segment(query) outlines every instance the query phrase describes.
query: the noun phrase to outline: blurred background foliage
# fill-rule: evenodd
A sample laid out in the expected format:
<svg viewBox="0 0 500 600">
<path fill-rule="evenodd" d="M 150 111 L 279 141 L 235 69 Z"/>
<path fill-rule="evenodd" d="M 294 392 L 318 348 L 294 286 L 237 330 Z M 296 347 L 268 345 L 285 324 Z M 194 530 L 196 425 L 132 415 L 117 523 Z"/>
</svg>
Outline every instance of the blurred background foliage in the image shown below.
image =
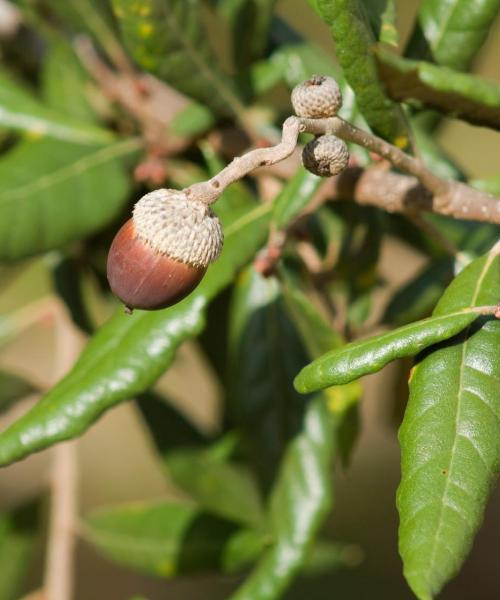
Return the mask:
<svg viewBox="0 0 500 600">
<path fill-rule="evenodd" d="M 292 379 L 309 359 L 354 338 L 427 316 L 454 274 L 498 239 L 498 228 L 428 216 L 424 224 L 340 199 L 306 214 L 322 183 L 301 169 L 297 155 L 270 173 L 263 172 L 231 187 L 215 208 L 225 224 L 226 250 L 194 297 L 171 310 L 173 326 L 165 333 L 164 313 L 137 315 L 138 331 L 128 336 L 129 322 L 109 293 L 105 277 L 105 257 L 111 239 L 140 195 L 156 187 L 181 187 L 208 177 L 251 145 L 276 143 L 283 118 L 290 113 L 289 90 L 315 72 L 335 75 L 345 92 L 342 116 L 412 150 L 437 172 L 500 194 L 498 139 L 500 101 L 495 90 L 417 70 L 411 60 L 424 59 L 500 84 L 498 2 L 483 2 L 483 13 L 459 15 L 447 38 L 432 37 L 432 11 L 440 2 L 364 0 L 370 34 L 386 48 L 354 68 L 357 51 L 371 41 L 349 21 L 328 17 L 329 6 L 345 9 L 344 2 L 288 0 L 207 0 L 196 2 L 112 0 L 19 0 L 0 3 L 0 420 L 2 428 L 32 407 L 65 373 L 88 338 L 105 323 L 84 354 L 83 365 L 66 389 L 55 386 L 50 398 L 78 402 L 88 391 L 80 384 L 86 370 L 105 382 L 118 348 L 144 350 L 167 339 L 166 346 L 136 371 L 133 386 L 111 385 L 103 406 L 93 406 L 73 435 L 80 434 L 108 408 L 135 393 L 136 399 L 108 413 L 78 441 L 79 513 L 75 598 L 225 598 L 238 588 L 251 565 L 263 555 L 262 570 L 279 573 L 275 540 L 291 548 L 299 527 L 288 494 L 295 493 L 310 538 L 332 504 L 332 471 L 335 457 L 335 507 L 311 550 L 299 545 L 295 566 L 272 582 L 276 598 L 302 564 L 302 573 L 283 596 L 287 598 L 412 598 L 400 572 L 394 492 L 400 473 L 396 434 L 406 402 L 408 363 L 404 360 L 371 377 L 323 397 L 300 396 L 292 387 Z M 41 586 L 47 542 L 51 454 L 45 451 L 0 471 L 0 600 L 17 598 Z M 460 575 L 445 589 L 442 598 L 498 598 L 495 550 L 500 540 L 500 521 L 494 498 L 473 552 Z M 270 225 L 288 236 L 277 272 L 264 278 L 252 261 L 266 241 Z M 435 113 L 425 100 L 452 83 L 467 101 Z M 385 72 L 390 94 L 400 101 L 409 73 L 418 80 L 419 99 L 402 105 L 389 99 L 382 79 Z M 307 472 L 317 472 L 321 499 L 309 507 Z M 373 160 L 362 148 L 350 148 L 357 165 L 366 166 Z M 236 598 L 258 598 L 258 578 Z M 385 54 L 388 48 L 407 58 L 404 64 Z M 466 39 L 452 36 L 469 25 Z M 373 84 L 366 96 L 361 89 L 365 80 Z M 313 8 L 325 11 L 328 28 Z"/>
</svg>

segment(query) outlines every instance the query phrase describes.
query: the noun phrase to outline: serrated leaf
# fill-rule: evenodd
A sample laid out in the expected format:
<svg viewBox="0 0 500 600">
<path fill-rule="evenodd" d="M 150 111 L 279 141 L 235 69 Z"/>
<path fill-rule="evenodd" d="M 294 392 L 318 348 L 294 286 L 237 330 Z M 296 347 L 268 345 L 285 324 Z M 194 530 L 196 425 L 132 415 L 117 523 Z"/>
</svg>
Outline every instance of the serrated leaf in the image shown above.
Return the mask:
<svg viewBox="0 0 500 600">
<path fill-rule="evenodd" d="M 120 161 L 140 148 L 140 143 L 133 139 L 102 148 L 91 148 L 47 139 L 34 142 L 23 142 L 0 159 L 0 260 L 10 260 L 22 258 L 57 247 L 94 232 L 115 218 L 127 199 L 130 184 Z"/>
<path fill-rule="evenodd" d="M 273 202 L 273 215 L 275 224 L 278 229 L 283 229 L 293 221 L 307 206 L 320 186 L 323 182 L 322 178 L 311 173 L 301 166 L 294 175 L 284 186 Z"/>
<path fill-rule="evenodd" d="M 474 124 L 500 129 L 500 86 L 475 76 L 463 73 L 458 73 L 446 67 L 442 67 L 421 61 L 415 61 L 402 58 L 378 48 L 376 54 L 380 75 L 390 96 L 398 101 L 417 100 L 425 106 L 464 120 Z"/>
<path fill-rule="evenodd" d="M 62 113 L 86 122 L 95 122 L 96 116 L 89 103 L 86 93 L 89 82 L 88 77 L 70 45 L 65 42 L 57 42 L 52 45 L 42 65 L 42 95 L 47 106 Z"/>
<path fill-rule="evenodd" d="M 191 450 L 177 450 L 168 454 L 165 461 L 169 472 L 175 482 L 191 495 L 198 504 L 208 511 L 224 518 L 250 526 L 257 526 L 262 524 L 264 516 L 260 495 L 251 474 L 239 465 L 225 461 L 215 460 L 210 456 L 209 451 Z"/>
<path fill-rule="evenodd" d="M 302 369 L 295 379 L 294 384 L 297 390 L 302 393 L 309 393 L 334 385 L 346 384 L 365 375 L 376 372 L 393 360 L 409 356 L 414 356 L 426 348 L 456 335 L 478 318 L 478 313 L 472 309 L 465 308 L 452 313 L 433 317 L 412 323 L 390 332 L 364 340 L 352 342 L 338 350 L 334 350 L 324 355 Z"/>
<path fill-rule="evenodd" d="M 0 599 L 5 600 L 14 600 L 19 598 L 19 589 L 27 575 L 27 571 L 29 567 L 36 533 L 37 509 L 37 504 L 34 502 L 11 511 L 0 513 L 0 563 L 2 567 L 0 571 Z"/>
<path fill-rule="evenodd" d="M 60 441 L 73 438 L 81 434 L 107 410 L 116 404 L 148 389 L 173 361 L 178 346 L 186 339 L 199 333 L 204 325 L 204 316 L 208 302 L 232 281 L 236 271 L 252 257 L 265 238 L 267 225 L 270 218 L 270 207 L 265 204 L 224 215 L 225 233 L 225 245 L 222 255 L 211 267 L 199 287 L 185 300 L 169 309 L 153 312 L 136 311 L 133 315 L 125 315 L 121 310 L 104 325 L 91 340 L 70 373 L 22 418 L 0 434 L 0 465 L 5 465 Z"/>
<path fill-rule="evenodd" d="M 419 26 L 415 31 L 409 44 L 408 55 L 412 58 L 432 60 L 442 65 L 459 70 L 466 70 L 486 38 L 490 27 L 500 8 L 500 0 L 477 0 L 473 2 L 469 0 L 423 0 L 420 5 L 418 17 Z"/>
<path fill-rule="evenodd" d="M 230 82 L 220 71 L 215 58 L 208 44 L 208 37 L 202 22 L 198 0 L 143 0 L 139 3 L 134 0 L 113 0 L 114 13 L 119 23 L 125 43 L 134 58 L 141 67 L 163 79 L 182 92 L 203 103 L 218 113 L 226 113 L 238 102 L 236 98 Z"/>
<path fill-rule="evenodd" d="M 194 505 L 175 503 L 137 503 L 97 510 L 86 517 L 83 529 L 83 536 L 105 555 L 120 564 L 157 576 L 168 578 L 181 574 L 214 570 L 225 570 L 227 562 L 234 571 L 251 559 L 263 547 L 255 542 L 262 539 L 262 533 L 248 532 L 245 540 L 235 524 L 203 512 Z"/>
<path fill-rule="evenodd" d="M 403 113 L 399 106 L 393 103 L 386 94 L 379 79 L 373 54 L 374 38 L 367 21 L 363 6 L 359 0 L 317 0 L 318 13 L 330 28 L 333 37 L 336 44 L 336 54 L 349 84 L 355 92 L 358 106 L 369 125 L 374 131 L 400 147 L 408 146 L 408 133 Z"/>
<path fill-rule="evenodd" d="M 396 500 L 400 516 L 400 552 L 403 559 L 405 576 L 414 593 L 422 600 L 433 599 L 446 582 L 457 573 L 469 551 L 475 534 L 480 526 L 489 492 L 498 475 L 500 464 L 500 409 L 498 403 L 500 392 L 500 319 L 482 318 L 479 322 L 471 324 L 459 337 L 431 349 L 420 357 L 410 376 L 410 398 L 399 434 L 402 452 L 402 477 Z M 466 307 L 499 303 L 500 295 L 500 243 L 488 253 L 470 264 L 449 286 L 434 311 L 435 318 Z"/>
<path fill-rule="evenodd" d="M 273 545 L 264 555 L 250 576 L 231 598 L 231 600 L 273 600 L 280 597 L 293 578 L 304 564 L 319 527 L 332 505 L 332 483 L 331 478 L 332 464 L 336 456 L 336 431 L 342 419 L 343 407 L 325 402 L 323 398 L 319 397 L 311 402 L 306 412 L 303 429 L 294 439 L 288 447 L 279 475 L 270 499 L 270 518 L 272 534 L 275 541 Z"/>
<path fill-rule="evenodd" d="M 114 135 L 107 130 L 85 122 L 46 106 L 36 99 L 28 92 L 17 84 L 4 72 L 0 72 L 0 126 L 12 130 L 25 132 L 35 137 L 48 137 L 83 145 L 94 145 L 110 143 L 115 139 Z"/>
<path fill-rule="evenodd" d="M 229 366 L 229 417 L 241 430 L 253 464 L 265 488 L 270 487 L 283 454 L 289 441 L 300 428 L 306 401 L 293 389 L 292 380 L 294 373 L 307 362 L 307 355 L 296 330 L 285 310 L 278 280 L 273 277 L 265 278 L 250 267 L 239 278 L 232 300 L 230 319 Z"/>
</svg>

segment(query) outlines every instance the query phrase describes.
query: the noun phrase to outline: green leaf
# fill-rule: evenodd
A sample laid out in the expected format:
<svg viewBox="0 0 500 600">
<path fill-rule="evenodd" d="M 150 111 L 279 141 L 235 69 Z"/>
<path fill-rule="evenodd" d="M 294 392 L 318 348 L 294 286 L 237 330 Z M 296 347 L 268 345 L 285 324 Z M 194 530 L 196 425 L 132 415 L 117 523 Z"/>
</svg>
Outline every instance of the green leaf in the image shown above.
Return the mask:
<svg viewBox="0 0 500 600">
<path fill-rule="evenodd" d="M 379 41 L 383 43 L 397 47 L 399 43 L 399 33 L 396 26 L 396 7 L 395 0 L 387 0 L 385 4 L 385 8 L 381 16 L 381 26 L 379 36 Z"/>
<path fill-rule="evenodd" d="M 305 415 L 303 430 L 294 439 L 288 447 L 278 478 L 270 499 L 270 518 L 272 534 L 275 541 L 273 545 L 264 555 L 250 576 L 231 598 L 231 600 L 271 600 L 279 598 L 290 582 L 306 561 L 315 537 L 322 522 L 332 505 L 332 464 L 336 456 L 336 431 L 342 419 L 343 407 L 325 402 L 322 397 L 317 397 L 310 404 Z"/>
<path fill-rule="evenodd" d="M 268 34 L 276 0 L 220 0 L 217 5 L 217 10 L 227 21 L 230 26 L 235 64 L 237 71 L 246 68 L 255 60 L 263 56 L 268 43 Z"/>
<path fill-rule="evenodd" d="M 496 175 L 489 178 L 480 180 L 478 179 L 472 181 L 469 183 L 478 189 L 494 195 L 500 195 L 500 175 Z"/>
<path fill-rule="evenodd" d="M 52 46 L 42 65 L 42 93 L 46 105 L 61 113 L 82 121 L 95 122 L 96 116 L 89 103 L 87 94 L 89 83 L 88 77 L 70 45 L 65 42 L 58 42 Z"/>
<path fill-rule="evenodd" d="M 363 6 L 359 0 L 317 0 L 318 12 L 330 29 L 336 45 L 336 54 L 349 84 L 355 92 L 358 105 L 371 128 L 378 134 L 400 147 L 406 147 L 408 143 L 408 133 L 403 113 L 400 108 L 389 99 L 384 90 L 378 76 L 376 65 L 373 55 L 374 38 L 369 26 Z"/>
<path fill-rule="evenodd" d="M 498 404 L 500 389 L 500 320 L 482 318 L 479 322 L 471 324 L 459 337 L 431 349 L 421 356 L 412 372 L 410 380 L 410 397 L 399 436 L 402 450 L 402 477 L 397 497 L 400 520 L 400 552 L 403 559 L 405 576 L 412 589 L 421 600 L 433 599 L 446 582 L 458 572 L 471 547 L 474 536 L 481 523 L 489 492 L 498 475 L 500 463 L 500 409 Z M 496 245 L 489 253 L 470 264 L 449 286 L 434 311 L 434 318 L 472 306 L 498 303 L 500 296 L 500 243 Z"/>
<path fill-rule="evenodd" d="M 47 139 L 34 142 L 23 142 L 0 159 L 0 259 L 19 259 L 53 248 L 95 232 L 115 218 L 127 199 L 130 184 L 123 170 L 122 159 L 139 149 L 139 141 L 129 140 L 101 148 L 90 148 Z"/>
<path fill-rule="evenodd" d="M 390 332 L 364 340 L 352 342 L 338 350 L 334 350 L 324 355 L 302 369 L 295 379 L 294 384 L 297 390 L 302 393 L 308 393 L 334 385 L 345 384 L 365 375 L 376 372 L 393 360 L 409 356 L 414 356 L 426 348 L 456 335 L 478 318 L 478 312 L 467 307 L 452 313 L 433 317 L 412 323 Z"/>
<path fill-rule="evenodd" d="M 201 19 L 201 9 L 198 0 L 143 0 L 139 3 L 135 0 L 112 0 L 115 15 L 119 22 L 124 40 L 133 57 L 142 68 L 153 73 L 187 95 L 203 103 L 218 113 L 226 113 L 239 104 L 229 81 L 218 69 L 217 62 L 208 44 L 208 37 Z"/>
<path fill-rule="evenodd" d="M 418 20 L 419 26 L 415 31 L 409 44 L 408 55 L 412 58 L 432 60 L 442 65 L 459 70 L 467 70 L 472 60 L 488 35 L 488 31 L 500 8 L 500 0 L 476 0 L 472 2 L 468 0 L 422 0 L 419 11 Z"/>
<path fill-rule="evenodd" d="M 9 512 L 0 513 L 0 563 L 2 567 L 0 571 L 0 599 L 5 600 L 14 600 L 19 598 L 19 589 L 26 577 L 30 562 L 35 538 L 37 521 L 37 504 L 33 502 Z"/>
<path fill-rule="evenodd" d="M 294 375 L 308 360 L 299 335 L 285 310 L 278 280 L 273 277 L 265 278 L 250 267 L 239 278 L 232 300 L 230 319 L 229 367 L 230 387 L 228 412 L 230 420 L 236 423 L 243 433 L 244 441 L 256 470 L 265 488 L 270 486 L 289 441 L 300 428 L 306 401 L 293 389 L 292 380 Z"/>
<path fill-rule="evenodd" d="M 254 208 L 241 210 L 225 215 L 225 246 L 221 257 L 209 269 L 203 281 L 191 295 L 179 304 L 165 310 L 153 312 L 136 311 L 133 315 L 127 315 L 120 311 L 105 324 L 89 342 L 77 363 L 68 375 L 25 415 L 0 435 L 0 465 L 7 464 L 60 441 L 77 437 L 107 410 L 116 404 L 148 389 L 173 361 L 177 348 L 185 339 L 197 335 L 204 326 L 204 316 L 208 302 L 232 281 L 236 271 L 252 257 L 265 238 L 270 215 L 270 206 L 259 205 Z"/>
<path fill-rule="evenodd" d="M 278 229 L 283 229 L 293 221 L 306 207 L 322 183 L 323 179 L 311 173 L 301 166 L 292 178 L 285 185 L 275 199 L 273 203 L 273 213 L 275 224 Z"/>
<path fill-rule="evenodd" d="M 240 531 L 233 523 L 202 512 L 194 505 L 174 503 L 135 503 L 97 510 L 84 520 L 83 536 L 105 555 L 120 564 L 153 575 L 168 578 L 181 574 L 225 569 L 228 562 L 232 569 L 241 568 L 262 546 L 256 543 L 256 538 L 261 539 L 263 534 L 249 532 L 244 540 Z"/>
<path fill-rule="evenodd" d="M 33 387 L 29 382 L 18 376 L 3 370 L 0 370 L 0 414 L 6 410 L 19 399 L 34 391 Z"/>
<path fill-rule="evenodd" d="M 401 58 L 389 52 L 378 49 L 376 54 L 380 75 L 390 96 L 398 101 L 417 100 L 425 106 L 464 120 L 474 124 L 500 129 L 500 86 L 472 75 L 456 72 L 446 67 L 437 66 L 430 63 L 409 60 Z"/>
<path fill-rule="evenodd" d="M 170 453 L 166 458 L 166 463 L 169 473 L 177 484 L 190 494 L 197 503 L 209 512 L 236 522 L 254 526 L 261 524 L 263 520 L 263 510 L 259 493 L 250 473 L 236 464 L 213 459 L 208 451 L 190 450 L 178 450 Z"/>
<path fill-rule="evenodd" d="M 17 84 L 4 72 L 0 72 L 0 127 L 18 131 L 24 131 L 34 137 L 48 137 L 84 145 L 95 145 L 113 142 L 114 136 L 111 132 L 80 120 L 46 106 L 36 99 L 28 92 Z"/>
</svg>

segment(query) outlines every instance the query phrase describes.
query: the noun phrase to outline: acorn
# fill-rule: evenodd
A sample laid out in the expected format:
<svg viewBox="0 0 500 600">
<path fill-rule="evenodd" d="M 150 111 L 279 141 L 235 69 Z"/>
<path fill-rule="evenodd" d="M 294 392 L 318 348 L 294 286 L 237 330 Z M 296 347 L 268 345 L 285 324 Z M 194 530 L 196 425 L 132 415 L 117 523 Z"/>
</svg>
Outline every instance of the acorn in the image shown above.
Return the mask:
<svg viewBox="0 0 500 600">
<path fill-rule="evenodd" d="M 342 96 L 340 88 L 335 80 L 329 76 L 319 75 L 314 75 L 307 80 L 299 84 L 292 90 L 291 99 L 295 114 L 300 117 L 309 118 L 326 118 L 335 116 L 342 106 Z"/>
<path fill-rule="evenodd" d="M 202 202 L 190 200 L 182 190 L 159 189 L 145 195 L 135 205 L 132 217 L 120 229 L 112 242 L 107 259 L 107 275 L 111 290 L 129 309 L 155 310 L 170 306 L 180 301 L 195 289 L 202 279 L 209 264 L 219 256 L 223 243 L 223 235 L 220 221 L 207 205 Z"/>
</svg>

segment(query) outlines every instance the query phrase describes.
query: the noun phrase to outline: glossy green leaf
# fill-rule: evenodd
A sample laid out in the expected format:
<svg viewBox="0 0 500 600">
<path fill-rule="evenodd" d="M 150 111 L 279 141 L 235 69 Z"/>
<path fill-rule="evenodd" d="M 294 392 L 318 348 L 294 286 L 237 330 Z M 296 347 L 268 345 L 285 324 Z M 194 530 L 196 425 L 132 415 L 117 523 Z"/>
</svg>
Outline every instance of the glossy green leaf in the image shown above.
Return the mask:
<svg viewBox="0 0 500 600">
<path fill-rule="evenodd" d="M 437 66 L 430 63 L 408 60 L 380 49 L 376 52 L 380 75 L 390 96 L 397 100 L 417 100 L 425 106 L 467 121 L 474 124 L 500 129 L 500 86 L 475 76 L 463 73 L 458 73 L 446 67 Z"/>
<path fill-rule="evenodd" d="M 135 60 L 141 67 L 163 79 L 180 91 L 203 103 L 217 112 L 226 113 L 238 103 L 230 82 L 218 69 L 216 60 L 208 44 L 208 37 L 201 18 L 201 8 L 198 0 L 187 2 L 183 0 L 113 0 L 113 8 L 120 25 L 125 43 Z"/>
<path fill-rule="evenodd" d="M 168 578 L 181 574 L 214 570 L 236 570 L 252 559 L 262 546 L 262 533 L 241 531 L 232 523 L 203 512 L 194 505 L 175 503 L 137 503 L 97 510 L 86 518 L 82 532 L 85 538 L 105 555 L 118 563 L 152 575 Z"/>
<path fill-rule="evenodd" d="M 15 600 L 19 598 L 20 588 L 25 580 L 29 567 L 35 539 L 37 522 L 37 504 L 33 502 L 11 511 L 0 513 L 0 599 L 5 600 Z"/>
<path fill-rule="evenodd" d="M 253 464 L 265 488 L 270 487 L 289 441 L 300 428 L 306 400 L 293 389 L 292 380 L 294 375 L 307 361 L 305 350 L 298 334 L 285 309 L 278 280 L 273 277 L 265 278 L 250 267 L 239 278 L 232 300 L 230 319 L 229 367 L 230 383 L 228 403 L 229 418 L 243 431 L 244 443 L 249 452 Z"/>
<path fill-rule="evenodd" d="M 0 414 L 6 410 L 19 399 L 34 391 L 33 386 L 23 378 L 8 372 L 2 369 L 0 372 Z"/>
<path fill-rule="evenodd" d="M 166 463 L 169 473 L 177 484 L 190 494 L 197 503 L 209 512 L 236 522 L 256 526 L 262 523 L 264 515 L 259 493 L 251 474 L 242 467 L 229 462 L 217 460 L 211 457 L 209 451 L 191 450 L 179 450 L 170 453 L 166 458 Z"/>
<path fill-rule="evenodd" d="M 498 402 L 500 395 L 500 320 L 485 317 L 470 325 L 458 338 L 430 349 L 420 357 L 410 376 L 410 398 L 399 435 L 402 449 L 402 478 L 397 497 L 400 520 L 400 548 L 406 578 L 417 597 L 423 600 L 433 599 L 446 582 L 457 573 L 469 551 L 482 520 L 487 498 L 500 470 L 500 408 Z M 472 306 L 497 304 L 500 297 L 500 243 L 488 253 L 470 264 L 449 286 L 433 313 L 435 318 Z"/>
<path fill-rule="evenodd" d="M 500 0 L 476 0 L 472 2 L 468 0 L 422 0 L 419 10 L 418 19 L 419 26 L 413 35 L 409 45 L 408 55 L 413 58 L 432 60 L 442 65 L 459 70 L 466 70 L 486 38 L 490 27 L 500 8 Z"/>
<path fill-rule="evenodd" d="M 286 588 L 305 562 L 317 532 L 332 504 L 332 463 L 336 456 L 336 431 L 342 419 L 343 406 L 325 402 L 323 397 L 317 397 L 310 404 L 306 412 L 303 429 L 294 439 L 288 447 L 281 469 L 270 499 L 270 519 L 272 533 L 275 541 L 273 545 L 263 556 L 250 576 L 231 598 L 231 600 L 272 600 L 280 597 Z"/>
<path fill-rule="evenodd" d="M 267 47 L 269 29 L 275 6 L 277 0 L 220 0 L 217 5 L 217 10 L 226 20 L 230 28 L 231 33 L 235 65 L 238 70 L 248 67 L 253 61 L 262 57 Z"/>
<path fill-rule="evenodd" d="M 113 142 L 114 136 L 111 132 L 70 116 L 65 112 L 58 111 L 43 104 L 15 82 L 4 72 L 0 72 L 0 126 L 12 130 L 26 132 L 34 137 L 48 137 L 84 145 L 94 145 Z"/>
<path fill-rule="evenodd" d="M 94 232 L 115 218 L 127 200 L 129 182 L 123 168 L 122 159 L 138 150 L 139 141 L 129 140 L 101 148 L 92 148 L 45 139 L 34 142 L 23 142 L 0 158 L 0 260 L 21 258 L 56 247 Z"/>
<path fill-rule="evenodd" d="M 377 133 L 400 147 L 406 147 L 408 143 L 408 134 L 404 116 L 399 106 L 393 103 L 386 94 L 379 79 L 373 53 L 374 38 L 369 26 L 362 3 L 358 0 L 317 0 L 319 14 L 330 28 L 333 37 L 336 44 L 336 54 L 349 84 L 355 92 L 358 105 L 371 128 Z"/>
<path fill-rule="evenodd" d="M 184 301 L 168 309 L 152 312 L 137 311 L 132 315 L 126 315 L 121 310 L 102 327 L 88 344 L 72 371 L 24 416 L 0 435 L 0 465 L 7 464 L 60 441 L 73 438 L 81 434 L 109 408 L 149 388 L 171 363 L 178 347 L 184 340 L 199 333 L 204 325 L 204 316 L 208 302 L 232 281 L 236 271 L 252 257 L 265 238 L 267 225 L 270 218 L 270 208 L 265 204 L 224 215 L 225 245 L 221 257 L 211 266 L 199 287 Z"/>
<path fill-rule="evenodd" d="M 54 110 L 81 120 L 92 122 L 96 120 L 96 116 L 89 103 L 88 95 L 90 82 L 86 73 L 70 45 L 64 42 L 58 42 L 51 47 L 43 64 L 42 77 L 42 92 L 45 103 Z"/>
<path fill-rule="evenodd" d="M 292 178 L 285 185 L 275 199 L 273 203 L 274 220 L 277 228 L 282 229 L 291 223 L 307 206 L 322 183 L 323 179 L 311 173 L 301 166 Z"/>
<path fill-rule="evenodd" d="M 365 375 L 376 372 L 393 360 L 409 356 L 414 356 L 426 348 L 456 335 L 478 318 L 478 313 L 471 309 L 464 309 L 453 313 L 433 317 L 412 323 L 390 332 L 364 340 L 352 342 L 340 349 L 329 352 L 302 369 L 294 382 L 296 389 L 302 393 L 308 393 L 334 385 L 345 384 Z"/>
</svg>

